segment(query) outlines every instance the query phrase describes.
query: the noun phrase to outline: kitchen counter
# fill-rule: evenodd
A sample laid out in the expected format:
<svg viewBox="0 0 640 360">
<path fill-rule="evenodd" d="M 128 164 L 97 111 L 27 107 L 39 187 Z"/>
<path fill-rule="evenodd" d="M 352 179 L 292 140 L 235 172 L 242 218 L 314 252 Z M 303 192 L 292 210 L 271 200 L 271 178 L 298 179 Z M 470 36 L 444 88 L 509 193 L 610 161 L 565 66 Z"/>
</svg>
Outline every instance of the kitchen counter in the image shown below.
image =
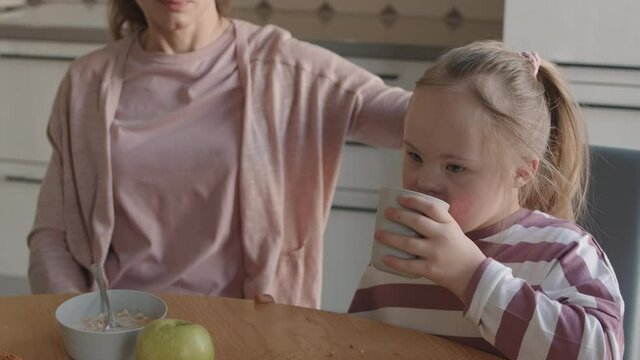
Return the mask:
<svg viewBox="0 0 640 360">
<path fill-rule="evenodd" d="M 500 39 L 502 35 L 502 23 L 498 21 L 480 20 L 462 20 L 457 23 L 448 22 L 441 18 L 401 17 L 386 21 L 377 16 L 350 14 L 336 14 L 330 17 L 322 17 L 315 13 L 305 12 L 283 11 L 268 13 L 262 13 L 246 9 L 237 9 L 232 16 L 258 24 L 274 24 L 287 29 L 298 38 L 320 45 L 344 56 L 386 58 L 413 60 L 433 60 L 447 48 L 462 45 L 478 39 Z M 21 40 L 48 42 L 65 42 L 101 44 L 111 40 L 107 27 L 107 6 L 103 3 L 58 3 L 27 7 L 0 14 L 0 39 Z"/>
</svg>

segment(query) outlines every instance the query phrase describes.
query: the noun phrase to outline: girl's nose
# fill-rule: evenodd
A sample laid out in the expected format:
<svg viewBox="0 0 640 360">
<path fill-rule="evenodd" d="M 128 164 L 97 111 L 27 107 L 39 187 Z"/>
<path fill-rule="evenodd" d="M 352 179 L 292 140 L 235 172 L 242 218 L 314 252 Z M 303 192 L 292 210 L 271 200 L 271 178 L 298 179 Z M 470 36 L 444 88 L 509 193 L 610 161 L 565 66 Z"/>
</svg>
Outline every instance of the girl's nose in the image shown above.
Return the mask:
<svg viewBox="0 0 640 360">
<path fill-rule="evenodd" d="M 421 174 L 417 182 L 417 191 L 431 196 L 439 197 L 442 192 L 442 187 L 436 176 L 433 174 Z"/>
</svg>

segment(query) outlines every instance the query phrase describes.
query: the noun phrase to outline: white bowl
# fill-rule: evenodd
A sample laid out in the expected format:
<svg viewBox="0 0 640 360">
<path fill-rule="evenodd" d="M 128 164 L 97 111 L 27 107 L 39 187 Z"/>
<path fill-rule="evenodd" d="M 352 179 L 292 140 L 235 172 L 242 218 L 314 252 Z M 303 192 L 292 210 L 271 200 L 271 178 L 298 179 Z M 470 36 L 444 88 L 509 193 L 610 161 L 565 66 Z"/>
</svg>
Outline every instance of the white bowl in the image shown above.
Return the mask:
<svg viewBox="0 0 640 360">
<path fill-rule="evenodd" d="M 102 331 L 83 330 L 77 327 L 81 320 L 102 313 L 106 313 L 106 309 L 102 303 L 99 292 L 93 292 L 80 295 L 67 300 L 58 307 L 55 314 L 56 319 L 60 326 L 65 347 L 70 356 L 76 360 L 134 360 L 136 340 L 142 328 Z M 146 292 L 131 290 L 108 290 L 112 311 L 117 312 L 123 309 L 131 311 L 141 311 L 147 316 L 154 318 L 164 318 L 167 313 L 167 305 L 162 299 Z"/>
</svg>

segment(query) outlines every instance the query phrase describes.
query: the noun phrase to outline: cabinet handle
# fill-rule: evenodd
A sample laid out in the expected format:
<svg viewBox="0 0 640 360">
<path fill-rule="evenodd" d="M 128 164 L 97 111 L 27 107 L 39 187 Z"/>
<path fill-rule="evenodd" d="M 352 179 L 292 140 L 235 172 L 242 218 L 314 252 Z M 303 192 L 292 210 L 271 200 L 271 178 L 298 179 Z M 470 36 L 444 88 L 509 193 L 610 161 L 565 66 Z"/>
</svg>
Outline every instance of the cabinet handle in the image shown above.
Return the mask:
<svg viewBox="0 0 640 360">
<path fill-rule="evenodd" d="M 375 74 L 383 80 L 386 81 L 396 81 L 399 79 L 399 75 L 395 74 L 391 74 L 379 73 L 377 74 Z"/>
<path fill-rule="evenodd" d="M 58 61 L 67 62 L 72 61 L 77 58 L 73 56 L 61 55 L 50 55 L 28 54 L 0 54 L 0 58 L 11 59 L 25 60 Z"/>
<path fill-rule="evenodd" d="M 332 210 L 339 210 L 356 212 L 369 213 L 374 213 L 374 214 L 378 211 L 374 208 L 369 208 L 354 206 L 333 205 L 331 207 Z"/>
<path fill-rule="evenodd" d="M 345 145 L 353 146 L 364 147 L 371 147 L 371 146 L 366 144 L 351 140 L 346 140 L 345 143 Z"/>
<path fill-rule="evenodd" d="M 35 177 L 31 177 L 16 175 L 8 175 L 4 177 L 7 182 L 19 183 L 38 184 L 42 183 L 43 179 Z"/>
</svg>

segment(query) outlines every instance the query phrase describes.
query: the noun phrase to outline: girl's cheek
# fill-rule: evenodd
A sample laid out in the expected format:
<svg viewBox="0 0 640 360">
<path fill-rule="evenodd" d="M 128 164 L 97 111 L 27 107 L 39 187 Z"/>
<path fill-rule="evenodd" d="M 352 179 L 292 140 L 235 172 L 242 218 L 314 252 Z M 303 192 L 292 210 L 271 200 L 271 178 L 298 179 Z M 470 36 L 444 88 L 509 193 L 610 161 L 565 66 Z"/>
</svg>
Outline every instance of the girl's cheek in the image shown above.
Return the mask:
<svg viewBox="0 0 640 360">
<path fill-rule="evenodd" d="M 473 202 L 469 199 L 459 198 L 451 199 L 449 212 L 454 219 L 462 229 L 465 233 L 466 232 L 472 229 L 465 229 L 470 225 L 469 222 L 471 215 L 471 211 L 473 208 Z"/>
<path fill-rule="evenodd" d="M 417 186 L 417 176 L 416 176 L 412 173 L 404 170 L 402 180 L 404 190 L 405 189 L 420 192 L 420 191 Z"/>
</svg>

